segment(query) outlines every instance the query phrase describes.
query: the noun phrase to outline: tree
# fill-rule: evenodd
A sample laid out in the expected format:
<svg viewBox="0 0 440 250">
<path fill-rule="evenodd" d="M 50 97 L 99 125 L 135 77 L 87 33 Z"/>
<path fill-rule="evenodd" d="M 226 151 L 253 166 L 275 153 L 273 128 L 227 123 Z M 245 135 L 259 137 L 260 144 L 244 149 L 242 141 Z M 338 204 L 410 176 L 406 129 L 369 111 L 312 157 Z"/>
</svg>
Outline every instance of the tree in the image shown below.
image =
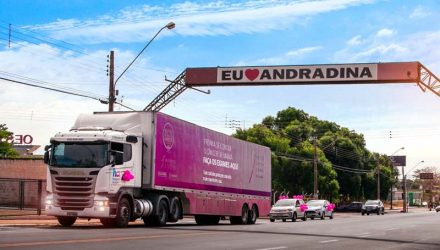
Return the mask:
<svg viewBox="0 0 440 250">
<path fill-rule="evenodd" d="M 397 172 L 393 170 L 391 162 L 387 156 L 371 153 L 366 147 L 366 143 L 363 135 L 356 132 L 340 126 L 333 122 L 321 120 L 302 111 L 288 106 L 288 108 L 278 112 L 276 116 L 268 116 L 263 119 L 262 123 L 245 130 L 240 129 L 236 131 L 235 137 L 270 147 L 272 151 L 272 186 L 274 190 L 289 192 L 293 194 L 313 193 L 313 171 L 314 145 L 312 141 L 316 139 L 318 163 L 318 188 L 321 197 L 337 202 L 339 198 L 360 200 L 375 197 L 377 193 L 377 175 L 375 171 L 379 164 L 381 171 L 380 179 L 381 183 L 381 197 L 387 197 L 390 186 L 394 183 Z"/>
<path fill-rule="evenodd" d="M 0 157 L 15 157 L 19 156 L 18 152 L 12 147 L 12 143 L 9 142 L 9 140 L 13 135 L 13 133 L 9 131 L 5 124 L 0 124 Z"/>
</svg>

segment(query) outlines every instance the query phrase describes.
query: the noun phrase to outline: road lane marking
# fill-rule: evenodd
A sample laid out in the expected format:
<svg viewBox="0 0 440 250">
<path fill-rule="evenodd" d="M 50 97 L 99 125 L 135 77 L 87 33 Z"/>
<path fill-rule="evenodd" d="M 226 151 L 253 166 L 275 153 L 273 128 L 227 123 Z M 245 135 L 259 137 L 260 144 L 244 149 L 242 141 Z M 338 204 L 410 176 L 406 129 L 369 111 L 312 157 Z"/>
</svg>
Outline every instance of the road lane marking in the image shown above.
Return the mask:
<svg viewBox="0 0 440 250">
<path fill-rule="evenodd" d="M 321 241 L 318 243 L 327 243 L 336 242 L 340 240 L 332 239 L 334 240 L 329 240 Z"/>
<path fill-rule="evenodd" d="M 386 231 L 397 230 L 399 228 L 389 228 L 387 229 L 386 230 Z"/>
<path fill-rule="evenodd" d="M 186 233 L 182 234 L 164 235 L 140 236 L 123 237 L 103 238 L 82 239 L 72 240 L 48 241 L 27 242 L 17 243 L 10 243 L 0 244 L 0 248 L 20 247 L 29 246 L 53 245 L 60 244 L 76 244 L 81 243 L 104 242 L 120 241 L 127 240 L 135 240 L 152 239 L 172 237 L 183 237 L 200 236 L 207 235 L 218 234 L 218 232 L 211 232 L 207 233 Z"/>
<path fill-rule="evenodd" d="M 285 249 L 288 247 L 286 246 L 281 246 L 279 247 L 266 248 L 258 249 L 254 249 L 257 250 L 272 250 Z"/>
<path fill-rule="evenodd" d="M 362 238 L 371 236 L 371 233 L 370 232 L 366 232 L 355 236 L 356 237 Z"/>
</svg>

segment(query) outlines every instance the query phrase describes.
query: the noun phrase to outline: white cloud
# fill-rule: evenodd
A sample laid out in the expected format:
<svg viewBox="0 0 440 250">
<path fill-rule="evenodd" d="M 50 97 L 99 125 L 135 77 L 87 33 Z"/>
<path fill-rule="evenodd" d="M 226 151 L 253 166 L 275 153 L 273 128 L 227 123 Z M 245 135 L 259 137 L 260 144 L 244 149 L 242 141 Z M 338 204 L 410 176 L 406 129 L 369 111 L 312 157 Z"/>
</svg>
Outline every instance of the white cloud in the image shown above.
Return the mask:
<svg viewBox="0 0 440 250">
<path fill-rule="evenodd" d="M 284 29 L 298 22 L 298 18 L 302 19 L 308 16 L 339 10 L 359 5 L 368 4 L 374 1 L 350 0 L 323 0 L 301 1 L 271 0 L 255 0 L 243 2 L 235 2 L 219 1 L 206 4 L 201 4 L 194 2 L 177 3 L 170 6 L 146 6 L 122 10 L 115 16 L 107 15 L 98 17 L 94 19 L 80 20 L 76 19 L 60 20 L 51 23 L 29 27 L 36 30 L 48 32 L 50 36 L 60 39 L 72 41 L 77 43 L 128 42 L 148 40 L 158 29 L 170 21 L 176 22 L 176 28 L 173 32 L 186 36 L 199 36 L 230 35 L 240 33 L 256 33 Z M 64 31 L 69 28 L 69 32 Z"/>
<path fill-rule="evenodd" d="M 276 56 L 272 57 L 258 59 L 256 62 L 261 65 L 273 65 L 288 64 L 299 63 L 304 58 L 308 55 L 312 53 L 322 49 L 322 47 L 320 46 L 315 46 L 311 47 L 307 47 L 289 51 L 281 55 Z M 247 63 L 242 61 L 239 65 L 246 65 L 255 64 L 255 62 L 253 63 Z"/>
<path fill-rule="evenodd" d="M 429 67 L 434 72 L 440 73 L 440 63 L 438 59 L 440 56 L 440 50 L 436 49 L 440 40 L 440 29 L 436 30 L 413 33 L 409 33 L 404 36 L 396 36 L 391 39 L 381 39 L 374 35 L 364 38 L 363 41 L 364 46 L 359 47 L 348 46 L 336 52 L 333 57 L 333 61 L 342 63 L 353 62 L 373 62 L 380 61 L 384 62 L 391 61 L 420 61 Z"/>
<path fill-rule="evenodd" d="M 363 43 L 362 37 L 360 35 L 356 35 L 358 36 L 355 36 L 349 40 L 347 42 L 348 45 L 353 45 L 351 46 L 359 45 Z"/>
<path fill-rule="evenodd" d="M 410 18 L 415 19 L 425 18 L 426 17 L 431 15 L 432 13 L 428 10 L 426 9 L 422 6 L 417 6 L 414 10 L 410 15 Z"/>
<path fill-rule="evenodd" d="M 390 29 L 386 28 L 380 30 L 376 33 L 376 37 L 381 38 L 386 37 L 390 37 L 396 34 L 395 30 Z"/>
</svg>

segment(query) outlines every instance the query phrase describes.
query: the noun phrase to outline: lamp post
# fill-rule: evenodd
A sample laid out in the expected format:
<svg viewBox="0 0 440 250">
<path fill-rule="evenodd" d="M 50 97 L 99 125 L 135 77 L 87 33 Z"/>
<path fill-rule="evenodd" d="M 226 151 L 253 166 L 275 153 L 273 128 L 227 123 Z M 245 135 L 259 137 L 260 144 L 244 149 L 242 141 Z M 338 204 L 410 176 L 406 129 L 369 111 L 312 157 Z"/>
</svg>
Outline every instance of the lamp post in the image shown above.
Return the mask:
<svg viewBox="0 0 440 250">
<path fill-rule="evenodd" d="M 160 29 L 157 32 L 144 47 L 132 61 L 116 79 L 113 83 L 113 59 L 114 61 L 113 51 L 111 51 L 110 62 L 110 72 L 109 93 L 109 112 L 113 112 L 114 102 L 115 104 L 116 99 L 115 88 L 117 83 L 125 73 L 152 42 L 159 34 L 162 30 L 166 28 L 170 30 L 176 27 L 174 22 L 170 22 L 164 26 Z"/>
<path fill-rule="evenodd" d="M 390 208 L 392 211 L 393 207 L 393 186 L 391 183 L 390 188 L 390 200 L 391 204 Z M 392 158 L 395 154 L 401 150 L 403 150 L 406 148 L 404 147 L 400 147 L 402 148 L 398 148 L 394 153 L 389 156 L 389 158 L 391 158 L 393 165 L 393 170 L 394 168 L 394 162 Z M 402 169 L 403 171 L 403 166 Z"/>
<path fill-rule="evenodd" d="M 413 170 L 419 165 L 425 162 L 422 160 L 419 162 L 410 169 L 406 175 L 405 173 L 404 175 L 403 168 L 402 166 L 403 183 L 403 204 L 404 207 L 403 211 L 405 214 L 408 210 L 407 202 L 406 185 L 406 179 L 407 175 L 408 174 Z"/>
</svg>

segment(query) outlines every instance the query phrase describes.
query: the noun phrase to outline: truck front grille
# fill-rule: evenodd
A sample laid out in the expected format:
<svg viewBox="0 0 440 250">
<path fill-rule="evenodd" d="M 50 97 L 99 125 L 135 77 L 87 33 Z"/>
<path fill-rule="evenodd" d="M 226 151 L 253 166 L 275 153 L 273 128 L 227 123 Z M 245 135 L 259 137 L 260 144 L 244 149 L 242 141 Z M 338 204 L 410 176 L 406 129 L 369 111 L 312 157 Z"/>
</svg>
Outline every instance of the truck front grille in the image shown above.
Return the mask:
<svg viewBox="0 0 440 250">
<path fill-rule="evenodd" d="M 73 210 L 80 211 L 86 208 L 93 206 L 93 193 L 95 186 L 96 176 L 74 177 L 67 177 L 53 176 L 54 190 L 54 196 L 55 206 L 59 206 L 63 210 Z"/>
</svg>

